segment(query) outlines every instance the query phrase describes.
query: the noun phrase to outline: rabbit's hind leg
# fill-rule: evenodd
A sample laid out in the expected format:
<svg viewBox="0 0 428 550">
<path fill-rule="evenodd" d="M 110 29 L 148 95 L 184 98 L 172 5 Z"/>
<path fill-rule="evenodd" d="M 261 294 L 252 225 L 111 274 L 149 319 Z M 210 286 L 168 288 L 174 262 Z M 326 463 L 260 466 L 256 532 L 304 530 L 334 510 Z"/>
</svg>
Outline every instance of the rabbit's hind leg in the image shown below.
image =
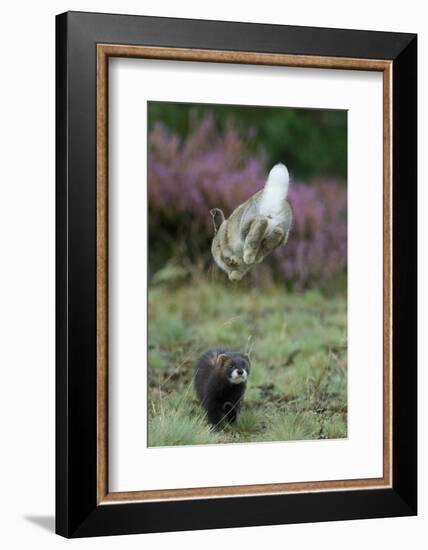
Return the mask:
<svg viewBox="0 0 428 550">
<path fill-rule="evenodd" d="M 261 263 L 267 255 L 284 242 L 285 236 L 284 231 L 281 227 L 277 226 L 263 239 L 258 253 L 255 260 L 255 263 Z"/>
<path fill-rule="evenodd" d="M 252 223 L 249 231 L 245 239 L 243 253 L 243 259 L 246 264 L 252 264 L 254 263 L 260 248 L 261 244 L 263 238 L 268 225 L 268 219 L 263 216 L 257 216 Z"/>
</svg>

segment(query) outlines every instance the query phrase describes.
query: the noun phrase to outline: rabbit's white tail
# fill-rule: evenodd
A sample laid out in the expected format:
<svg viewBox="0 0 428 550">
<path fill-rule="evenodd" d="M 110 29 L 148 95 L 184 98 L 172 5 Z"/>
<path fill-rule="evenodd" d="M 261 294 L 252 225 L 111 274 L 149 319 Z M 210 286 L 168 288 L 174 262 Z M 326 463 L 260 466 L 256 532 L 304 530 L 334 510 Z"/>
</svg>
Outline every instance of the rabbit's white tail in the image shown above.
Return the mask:
<svg viewBox="0 0 428 550">
<path fill-rule="evenodd" d="M 283 211 L 284 203 L 288 193 L 289 181 L 289 175 L 287 167 L 283 164 L 279 163 L 272 168 L 268 176 L 261 199 L 259 209 L 260 214 L 274 216 L 279 214 Z"/>
</svg>

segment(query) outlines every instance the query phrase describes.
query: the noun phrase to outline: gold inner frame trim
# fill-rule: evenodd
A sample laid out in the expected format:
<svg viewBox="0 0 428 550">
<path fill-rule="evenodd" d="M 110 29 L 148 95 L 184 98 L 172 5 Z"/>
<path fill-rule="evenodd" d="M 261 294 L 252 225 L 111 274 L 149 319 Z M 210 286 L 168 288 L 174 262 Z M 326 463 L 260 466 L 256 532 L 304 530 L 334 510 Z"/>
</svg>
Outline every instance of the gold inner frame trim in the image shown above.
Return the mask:
<svg viewBox="0 0 428 550">
<path fill-rule="evenodd" d="M 385 488 L 392 485 L 392 289 L 392 62 L 383 60 L 260 53 L 195 49 L 98 44 L 97 51 L 97 268 L 97 503 L 104 506 L 111 503 L 231 497 L 287 493 Z M 109 57 L 125 57 L 155 59 L 283 66 L 292 67 L 376 71 L 383 73 L 383 476 L 379 478 L 245 485 L 235 486 L 117 492 L 109 492 L 108 485 L 108 61 Z"/>
</svg>

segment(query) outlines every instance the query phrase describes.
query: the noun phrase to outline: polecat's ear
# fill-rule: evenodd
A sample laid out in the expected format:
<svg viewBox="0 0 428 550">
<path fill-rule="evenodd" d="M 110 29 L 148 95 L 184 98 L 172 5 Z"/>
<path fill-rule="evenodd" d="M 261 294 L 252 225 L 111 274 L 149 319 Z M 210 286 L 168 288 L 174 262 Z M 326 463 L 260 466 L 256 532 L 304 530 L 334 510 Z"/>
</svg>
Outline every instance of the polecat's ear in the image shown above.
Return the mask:
<svg viewBox="0 0 428 550">
<path fill-rule="evenodd" d="M 242 354 L 244 357 L 248 362 L 249 364 L 250 362 L 250 357 L 249 353 L 244 353 Z"/>
<path fill-rule="evenodd" d="M 218 367 L 219 367 L 223 366 L 226 361 L 228 357 L 226 354 L 220 354 L 217 356 L 217 360 L 216 363 Z"/>
</svg>

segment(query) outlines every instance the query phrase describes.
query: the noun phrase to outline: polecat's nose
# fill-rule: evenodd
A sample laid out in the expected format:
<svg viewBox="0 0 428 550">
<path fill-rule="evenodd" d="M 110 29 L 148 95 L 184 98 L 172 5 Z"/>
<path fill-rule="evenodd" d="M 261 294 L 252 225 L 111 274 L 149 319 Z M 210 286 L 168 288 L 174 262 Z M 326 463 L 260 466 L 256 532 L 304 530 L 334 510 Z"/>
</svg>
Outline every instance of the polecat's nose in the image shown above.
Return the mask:
<svg viewBox="0 0 428 550">
<path fill-rule="evenodd" d="M 237 373 L 238 375 L 242 375 L 243 373 L 243 369 L 239 368 L 238 370 L 237 368 Z"/>
</svg>

